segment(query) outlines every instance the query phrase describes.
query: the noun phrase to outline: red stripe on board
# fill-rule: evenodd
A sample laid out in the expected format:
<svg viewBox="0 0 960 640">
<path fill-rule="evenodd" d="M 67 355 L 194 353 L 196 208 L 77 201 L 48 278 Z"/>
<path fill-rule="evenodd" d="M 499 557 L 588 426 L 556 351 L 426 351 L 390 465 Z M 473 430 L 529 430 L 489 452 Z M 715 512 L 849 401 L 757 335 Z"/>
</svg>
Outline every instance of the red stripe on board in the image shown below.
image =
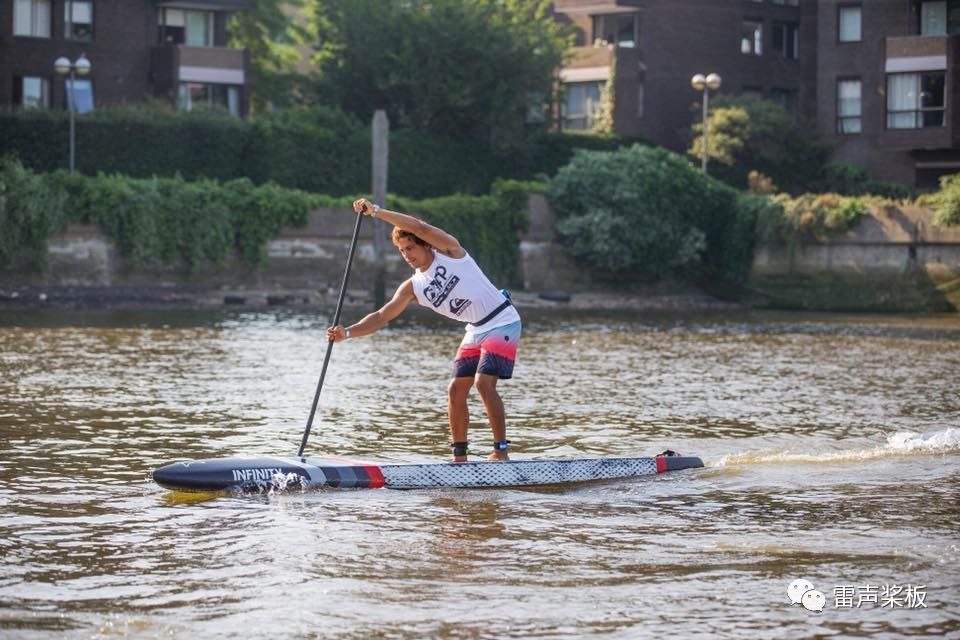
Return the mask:
<svg viewBox="0 0 960 640">
<path fill-rule="evenodd" d="M 385 483 L 383 474 L 378 466 L 366 464 L 362 466 L 368 475 L 369 481 L 368 488 L 379 488 L 383 487 Z"/>
<path fill-rule="evenodd" d="M 368 483 L 367 488 L 380 488 L 384 486 L 385 482 L 382 472 L 378 466 L 369 462 L 336 456 L 328 456 L 324 459 L 339 461 L 350 465 L 364 469 L 368 477 Z"/>
<path fill-rule="evenodd" d="M 662 473 L 667 470 L 667 466 L 666 459 L 662 456 L 655 456 L 656 470 L 657 473 Z"/>
</svg>

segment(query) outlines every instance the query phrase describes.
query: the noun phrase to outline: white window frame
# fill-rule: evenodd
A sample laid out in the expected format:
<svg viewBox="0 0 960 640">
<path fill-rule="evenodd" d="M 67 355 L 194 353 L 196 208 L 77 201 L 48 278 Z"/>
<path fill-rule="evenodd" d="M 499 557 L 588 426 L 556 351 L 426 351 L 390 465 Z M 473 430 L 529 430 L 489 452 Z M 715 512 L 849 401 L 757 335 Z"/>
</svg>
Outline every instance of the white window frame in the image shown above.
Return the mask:
<svg viewBox="0 0 960 640">
<path fill-rule="evenodd" d="M 195 82 L 181 82 L 178 88 L 177 108 L 184 111 L 190 111 L 198 107 L 215 107 L 219 106 L 224 108 L 233 115 L 240 117 L 240 92 L 242 87 L 238 85 L 228 85 L 215 83 Z M 199 86 L 203 87 L 207 96 L 203 102 L 195 102 L 191 93 L 191 88 Z M 218 105 L 215 101 L 214 91 L 216 87 L 225 89 L 226 105 Z"/>
<path fill-rule="evenodd" d="M 209 11 L 169 8 L 164 8 L 158 14 L 158 25 L 160 29 L 160 36 L 164 37 L 167 27 L 175 27 L 183 30 L 182 42 L 170 42 L 163 40 L 160 44 L 175 44 L 184 46 L 205 47 L 213 47 L 215 34 L 215 12 Z M 191 28 L 191 20 L 201 16 L 203 20 L 202 37 L 198 40 L 191 42 L 191 38 L 195 38 L 198 32 L 196 28 Z"/>
<path fill-rule="evenodd" d="M 946 71 L 918 71 L 903 73 L 888 73 L 886 77 L 886 123 L 887 129 L 896 130 L 910 130 L 942 127 L 947 125 L 947 104 Z M 930 107 L 923 106 L 922 86 L 924 76 L 937 74 L 943 76 L 944 80 L 943 104 Z M 941 112 L 942 121 L 940 125 L 924 126 L 924 113 Z"/>
<path fill-rule="evenodd" d="M 837 19 L 837 34 L 838 42 L 845 43 L 862 41 L 862 5 L 842 5 L 838 7 Z"/>
<path fill-rule="evenodd" d="M 86 41 L 93 41 L 94 15 L 94 0 L 65 0 L 64 6 L 65 38 L 69 40 Z M 78 6 L 86 5 L 88 12 L 87 21 L 77 21 L 76 17 Z M 75 35 L 75 25 L 88 25 L 88 33 L 79 37 Z"/>
<path fill-rule="evenodd" d="M 599 111 L 604 81 L 589 81 L 587 82 L 580 82 L 564 83 L 565 98 L 561 104 L 561 130 L 574 130 L 591 131 Z M 588 95 L 584 95 L 584 112 L 569 113 L 571 89 L 583 89 L 589 94 L 589 86 L 596 86 L 596 97 L 595 101 Z M 572 121 L 580 121 L 583 120 L 584 127 L 572 127 L 568 125 Z"/>
<path fill-rule="evenodd" d="M 947 31 L 947 25 L 948 3 L 944 0 L 937 0 L 933 1 L 925 1 L 920 3 L 920 35 L 929 36 L 946 35 Z"/>
<path fill-rule="evenodd" d="M 13 0 L 13 35 L 31 37 L 50 38 L 52 27 L 52 0 Z"/>
<path fill-rule="evenodd" d="M 744 55 L 761 56 L 763 47 L 763 21 L 755 18 L 745 18 L 742 20 L 740 52 Z M 747 30 L 748 25 L 754 27 L 750 33 Z"/>
<path fill-rule="evenodd" d="M 42 109 L 50 107 L 50 82 L 47 77 L 39 76 L 25 76 L 18 77 L 20 84 L 20 102 L 17 106 L 23 108 L 40 108 Z M 28 81 L 31 81 L 39 86 L 40 92 L 37 101 L 28 102 L 26 87 Z"/>
<path fill-rule="evenodd" d="M 836 85 L 837 105 L 837 133 L 841 135 L 862 134 L 862 80 L 858 78 L 839 78 Z"/>
</svg>

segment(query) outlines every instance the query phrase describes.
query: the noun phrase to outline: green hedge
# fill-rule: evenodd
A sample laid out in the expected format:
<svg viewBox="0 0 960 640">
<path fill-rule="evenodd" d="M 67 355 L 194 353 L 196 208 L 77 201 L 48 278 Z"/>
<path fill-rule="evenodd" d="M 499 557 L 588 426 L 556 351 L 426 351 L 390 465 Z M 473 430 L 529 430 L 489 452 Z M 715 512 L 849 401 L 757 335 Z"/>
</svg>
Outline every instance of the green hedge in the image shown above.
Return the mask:
<svg viewBox="0 0 960 640">
<path fill-rule="evenodd" d="M 144 106 L 103 108 L 76 117 L 77 169 L 84 174 L 113 173 L 142 177 L 182 175 L 185 180 L 208 178 L 223 181 L 245 177 L 257 184 L 273 181 L 283 186 L 319 193 L 346 195 L 368 191 L 371 183 L 370 126 L 342 112 L 324 107 L 296 108 L 261 115 L 247 122 L 214 110 L 196 110 L 188 113 Z M 627 142 L 616 137 L 539 131 L 507 150 L 495 150 L 473 141 L 452 140 L 421 132 L 394 129 L 390 138 L 389 190 L 394 193 L 419 198 L 457 193 L 486 194 L 497 178 L 532 179 L 551 175 L 568 162 L 576 148 L 615 149 Z M 0 115 L 0 155 L 15 154 L 27 167 L 43 173 L 66 167 L 68 151 L 68 121 L 64 112 L 28 110 Z"/>
<path fill-rule="evenodd" d="M 204 262 L 219 262 L 236 253 L 246 264 L 259 265 L 266 261 L 265 245 L 283 226 L 304 224 L 310 209 L 320 206 L 348 208 L 353 197 L 333 198 L 285 188 L 272 183 L 257 185 L 245 178 L 223 182 L 204 178 L 190 182 L 182 178 L 139 178 L 102 174 L 92 177 L 61 170 L 47 174 L 33 173 L 14 160 L 0 160 L 0 268 L 42 267 L 47 251 L 47 236 L 71 222 L 96 223 L 122 254 L 138 267 L 158 265 L 178 266 L 188 273 Z M 490 194 L 479 196 L 459 195 L 420 200 L 391 196 L 388 205 L 432 221 L 457 237 L 495 281 L 512 285 L 516 280 L 518 233 L 526 228 L 526 195 L 532 190 L 543 189 L 542 185 L 500 180 Z"/>
<path fill-rule="evenodd" d="M 103 174 L 93 177 L 61 170 L 47 174 L 35 174 L 9 158 L 0 165 L 0 267 L 17 268 L 25 264 L 42 265 L 46 254 L 48 235 L 71 221 L 97 224 L 122 254 L 138 266 L 175 265 L 189 271 L 205 261 L 220 262 L 235 252 L 248 264 L 261 264 L 266 258 L 263 246 L 285 225 L 304 224 L 310 208 L 341 203 L 336 200 L 285 188 L 269 183 L 257 186 L 246 178 L 222 183 L 208 178 L 189 182 L 180 177 L 142 179 Z"/>
</svg>

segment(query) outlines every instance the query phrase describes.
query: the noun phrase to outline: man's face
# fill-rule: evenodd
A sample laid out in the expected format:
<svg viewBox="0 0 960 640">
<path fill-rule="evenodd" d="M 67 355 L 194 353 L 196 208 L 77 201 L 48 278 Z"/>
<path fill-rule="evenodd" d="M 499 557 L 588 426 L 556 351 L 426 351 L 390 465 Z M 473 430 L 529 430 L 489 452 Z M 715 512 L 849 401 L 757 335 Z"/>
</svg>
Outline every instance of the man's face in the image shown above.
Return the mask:
<svg viewBox="0 0 960 640">
<path fill-rule="evenodd" d="M 422 271 L 426 270 L 432 262 L 432 253 L 429 247 L 424 245 L 419 244 L 411 238 L 403 237 L 395 243 L 405 262 L 412 268 Z"/>
</svg>

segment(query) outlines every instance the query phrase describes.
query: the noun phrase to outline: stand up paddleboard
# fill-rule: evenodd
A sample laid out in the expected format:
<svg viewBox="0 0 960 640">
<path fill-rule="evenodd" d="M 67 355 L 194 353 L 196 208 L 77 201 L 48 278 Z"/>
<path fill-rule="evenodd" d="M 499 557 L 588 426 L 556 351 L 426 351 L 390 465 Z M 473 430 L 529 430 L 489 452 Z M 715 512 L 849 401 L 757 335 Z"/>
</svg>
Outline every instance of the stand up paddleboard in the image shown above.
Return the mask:
<svg viewBox="0 0 960 640">
<path fill-rule="evenodd" d="M 296 458 L 222 458 L 180 461 L 156 469 L 152 477 L 160 485 L 170 489 L 194 491 L 250 490 L 259 491 L 311 486 L 351 488 L 377 488 L 414 489 L 448 487 L 467 488 L 551 485 L 652 475 L 662 472 L 704 466 L 699 458 L 678 456 L 669 451 L 654 457 L 591 458 L 558 460 L 526 460 L 487 462 L 378 464 L 335 458 L 303 458 L 334 343 L 329 341 L 311 409 Z M 357 209 L 357 217 L 332 326 L 338 326 L 353 257 L 357 246 L 363 211 Z"/>
<path fill-rule="evenodd" d="M 375 463 L 336 458 L 216 458 L 175 462 L 156 469 L 152 478 L 162 486 L 173 490 L 204 491 L 238 490 L 245 491 L 280 490 L 311 487 L 417 489 L 436 488 L 472 488 L 553 485 L 654 475 L 669 471 L 703 467 L 702 461 L 696 457 L 676 455 L 660 455 L 652 457 L 619 457 L 542 460 L 424 463 Z"/>
</svg>

